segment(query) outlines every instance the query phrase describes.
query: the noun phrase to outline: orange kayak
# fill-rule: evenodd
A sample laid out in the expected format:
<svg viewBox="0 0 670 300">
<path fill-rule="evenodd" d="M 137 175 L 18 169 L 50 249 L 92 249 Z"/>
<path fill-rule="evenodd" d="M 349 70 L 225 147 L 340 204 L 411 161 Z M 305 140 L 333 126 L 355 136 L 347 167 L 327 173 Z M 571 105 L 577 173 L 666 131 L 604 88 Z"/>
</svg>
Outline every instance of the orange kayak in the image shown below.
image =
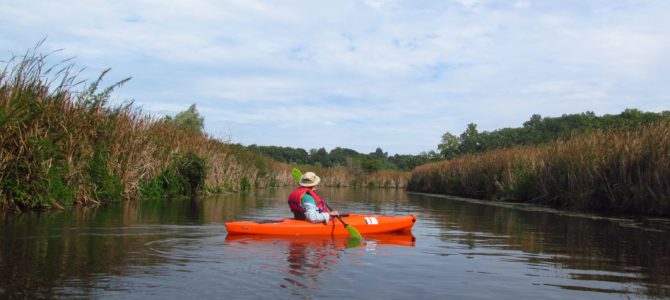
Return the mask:
<svg viewBox="0 0 670 300">
<path fill-rule="evenodd" d="M 256 222 L 250 221 L 230 222 L 224 223 L 229 235 L 240 234 L 275 235 L 349 235 L 348 231 L 338 219 L 331 219 L 327 225 L 322 223 L 311 223 L 306 221 L 287 218 L 281 220 Z M 371 234 L 401 232 L 408 232 L 413 226 L 416 220 L 415 215 L 400 216 L 364 215 L 351 214 L 347 215 L 342 215 L 342 219 L 349 225 L 354 227 L 362 234 Z"/>
</svg>

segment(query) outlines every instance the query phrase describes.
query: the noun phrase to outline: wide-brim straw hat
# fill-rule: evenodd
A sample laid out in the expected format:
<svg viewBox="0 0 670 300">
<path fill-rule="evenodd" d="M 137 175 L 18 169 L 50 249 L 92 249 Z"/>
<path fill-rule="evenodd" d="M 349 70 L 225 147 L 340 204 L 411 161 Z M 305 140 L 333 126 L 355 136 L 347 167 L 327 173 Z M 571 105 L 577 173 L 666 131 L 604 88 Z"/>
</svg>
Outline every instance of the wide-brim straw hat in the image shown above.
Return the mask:
<svg viewBox="0 0 670 300">
<path fill-rule="evenodd" d="M 301 176 L 299 184 L 304 187 L 311 187 L 315 186 L 319 183 L 321 179 L 315 173 L 311 172 L 306 172 Z"/>
</svg>

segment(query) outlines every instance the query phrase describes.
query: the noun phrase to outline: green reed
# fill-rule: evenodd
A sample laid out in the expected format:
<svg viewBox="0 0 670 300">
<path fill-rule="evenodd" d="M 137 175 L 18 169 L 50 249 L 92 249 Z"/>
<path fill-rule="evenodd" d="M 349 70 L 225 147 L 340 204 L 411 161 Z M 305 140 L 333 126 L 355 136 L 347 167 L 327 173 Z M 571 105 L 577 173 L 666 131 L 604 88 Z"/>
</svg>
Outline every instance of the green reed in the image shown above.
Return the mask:
<svg viewBox="0 0 670 300">
<path fill-rule="evenodd" d="M 29 52 L 23 56 L 10 59 L 0 74 L 0 207 L 11 210 L 67 207 L 74 204 L 94 204 L 153 196 L 167 197 L 178 195 L 191 195 L 202 189 L 219 192 L 238 190 L 243 179 L 257 186 L 265 186 L 269 183 L 278 184 L 282 169 L 278 164 L 200 133 L 182 130 L 173 125 L 156 119 L 133 107 L 131 102 L 112 107 L 109 102 L 111 92 L 129 79 L 125 79 L 104 89 L 98 87 L 108 70 L 102 73 L 98 79 L 87 85 L 78 80 L 72 64 L 67 61 L 48 67 L 46 55 Z"/>
<path fill-rule="evenodd" d="M 662 121 L 636 130 L 600 131 L 535 147 L 521 147 L 492 151 L 478 155 L 469 155 L 457 159 L 425 165 L 413 170 L 408 189 L 412 191 L 447 194 L 503 201 L 529 202 L 576 210 L 670 216 L 670 122 Z"/>
</svg>

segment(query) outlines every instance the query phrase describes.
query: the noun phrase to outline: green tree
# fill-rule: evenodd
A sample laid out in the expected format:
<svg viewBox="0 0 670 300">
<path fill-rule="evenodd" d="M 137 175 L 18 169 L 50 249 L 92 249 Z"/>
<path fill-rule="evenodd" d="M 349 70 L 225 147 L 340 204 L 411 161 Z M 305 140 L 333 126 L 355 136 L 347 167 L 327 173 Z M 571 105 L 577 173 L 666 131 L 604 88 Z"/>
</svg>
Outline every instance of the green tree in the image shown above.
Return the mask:
<svg viewBox="0 0 670 300">
<path fill-rule="evenodd" d="M 382 170 L 384 165 L 382 161 L 378 159 L 373 157 L 368 156 L 360 159 L 360 165 L 364 171 L 370 173 L 381 170 L 381 168 Z"/>
<path fill-rule="evenodd" d="M 431 162 L 438 161 L 442 159 L 440 154 L 432 150 L 428 151 L 424 151 L 419 154 L 419 157 L 423 160 L 427 162 Z"/>
<path fill-rule="evenodd" d="M 529 120 L 523 123 L 523 127 L 535 127 L 539 126 L 542 122 L 542 116 L 538 114 L 533 114 Z"/>
<path fill-rule="evenodd" d="M 164 119 L 165 122 L 171 123 L 183 130 L 190 131 L 198 133 L 204 133 L 204 117 L 200 116 L 195 104 L 192 104 L 187 110 L 179 113 L 173 117 L 167 116 Z"/>
<path fill-rule="evenodd" d="M 371 152 L 369 155 L 370 157 L 374 157 L 380 159 L 385 159 L 388 157 L 388 153 L 383 151 L 380 147 L 376 148 L 375 152 Z"/>
<path fill-rule="evenodd" d="M 354 150 L 346 148 L 337 147 L 332 149 L 328 155 L 330 164 L 332 166 L 338 166 L 336 165 L 344 166 L 348 166 L 348 161 L 361 155 L 358 152 Z"/>
<path fill-rule="evenodd" d="M 258 146 L 254 144 L 247 146 L 247 149 L 271 158 L 275 160 L 292 164 L 308 164 L 308 153 L 304 149 L 300 148 L 295 148 L 275 146 Z"/>
<path fill-rule="evenodd" d="M 330 165 L 328 157 L 328 152 L 322 147 L 323 148 L 315 149 L 311 149 L 309 153 L 309 159 L 311 163 L 318 166 L 329 167 L 330 167 Z"/>
<path fill-rule="evenodd" d="M 480 135 L 477 129 L 477 125 L 475 123 L 471 123 L 467 125 L 467 129 L 461 134 L 460 138 L 461 142 L 460 147 L 461 153 L 475 153 L 480 151 L 481 149 Z"/>
<path fill-rule="evenodd" d="M 460 154 L 460 150 L 461 140 L 453 134 L 447 132 L 442 135 L 441 143 L 438 145 L 438 149 L 443 158 L 450 159 L 454 158 Z"/>
</svg>

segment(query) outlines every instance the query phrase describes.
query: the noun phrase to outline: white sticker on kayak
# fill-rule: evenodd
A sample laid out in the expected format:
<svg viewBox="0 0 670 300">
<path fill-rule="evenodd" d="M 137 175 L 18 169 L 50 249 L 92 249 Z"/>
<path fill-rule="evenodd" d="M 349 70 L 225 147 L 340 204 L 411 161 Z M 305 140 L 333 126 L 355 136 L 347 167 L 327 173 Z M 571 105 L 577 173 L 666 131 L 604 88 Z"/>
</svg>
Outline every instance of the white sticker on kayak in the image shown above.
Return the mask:
<svg viewBox="0 0 670 300">
<path fill-rule="evenodd" d="M 376 217 L 365 217 L 366 223 L 368 224 L 377 225 L 378 223 L 378 219 L 377 221 Z"/>
</svg>

